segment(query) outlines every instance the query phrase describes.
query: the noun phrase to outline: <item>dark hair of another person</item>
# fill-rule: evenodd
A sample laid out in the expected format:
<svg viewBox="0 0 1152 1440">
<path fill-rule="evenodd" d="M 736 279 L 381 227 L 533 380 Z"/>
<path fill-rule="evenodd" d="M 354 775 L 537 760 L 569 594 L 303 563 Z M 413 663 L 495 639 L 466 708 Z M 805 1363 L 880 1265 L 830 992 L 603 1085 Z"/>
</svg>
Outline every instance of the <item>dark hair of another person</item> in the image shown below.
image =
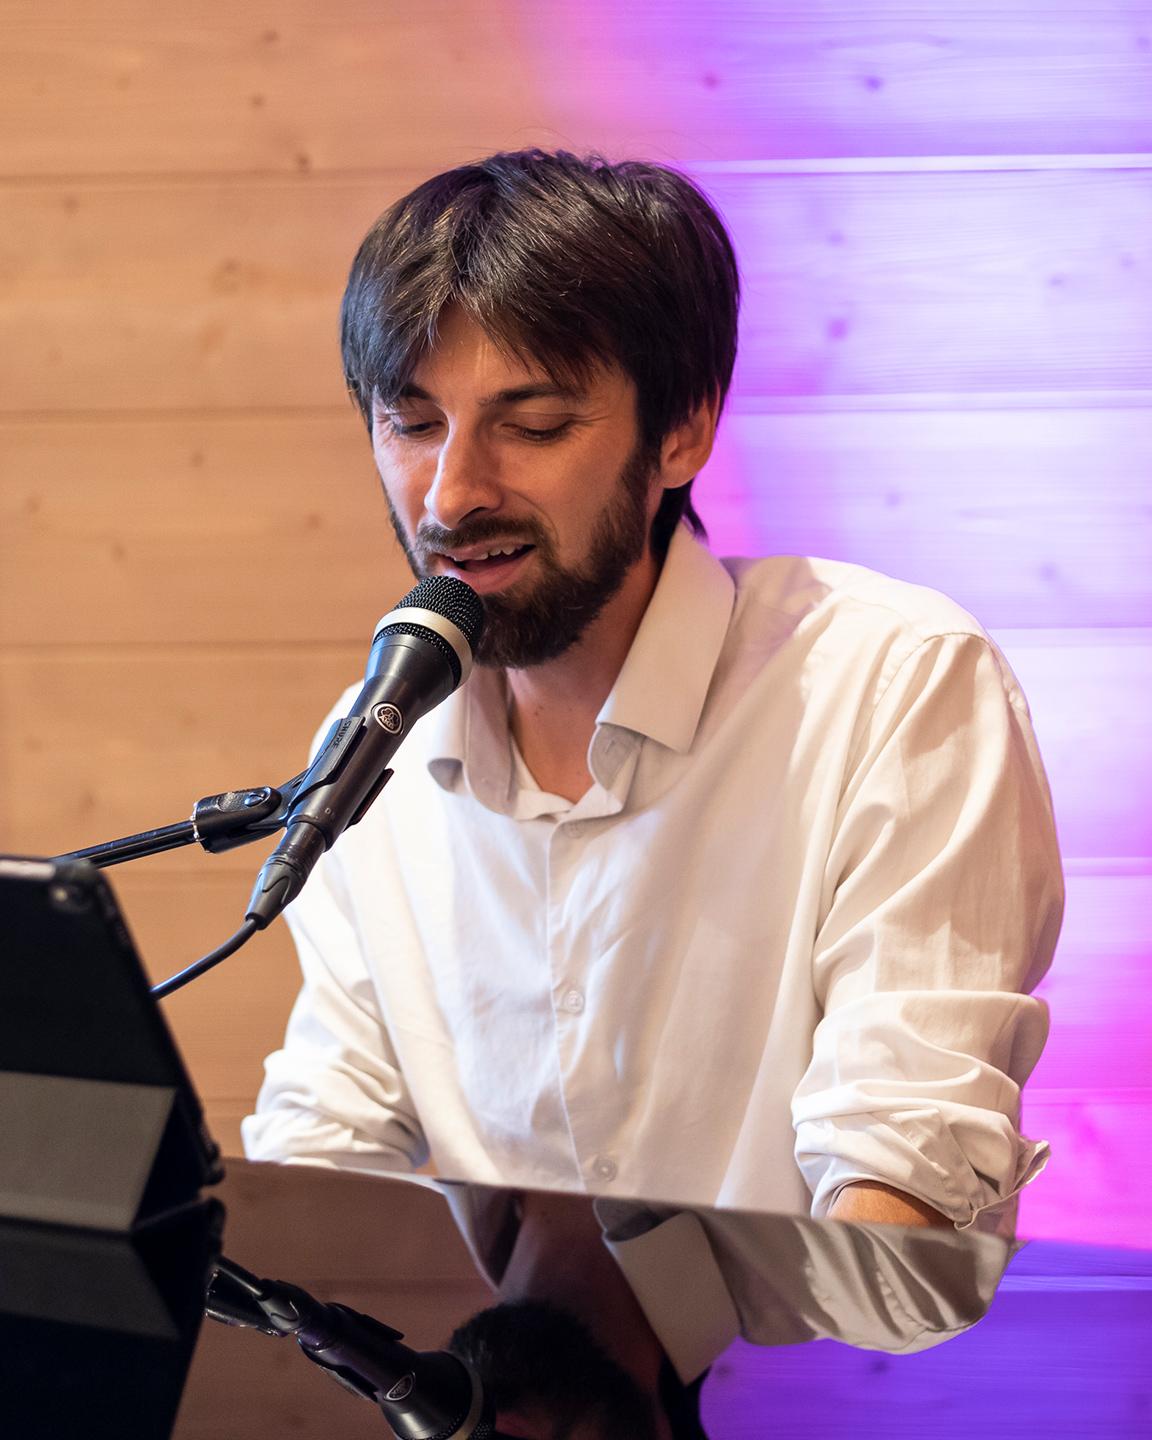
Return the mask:
<svg viewBox="0 0 1152 1440">
<path fill-rule="evenodd" d="M 652 1403 L 635 1382 L 600 1346 L 582 1323 L 569 1312 L 545 1301 L 525 1300 L 498 1304 L 473 1316 L 453 1333 L 447 1347 L 474 1369 L 497 1416 L 514 1412 L 546 1424 L 557 1440 L 578 1434 L 593 1434 L 605 1440 L 655 1440 L 656 1431 Z"/>
<path fill-rule="evenodd" d="M 735 256 L 723 223 L 705 196 L 685 176 L 659 165 L 531 150 L 498 154 L 435 176 L 393 205 L 369 231 L 354 261 L 341 308 L 342 343 L 346 382 L 370 429 L 374 399 L 393 404 L 435 338 L 438 319 L 454 304 L 513 356 L 540 364 L 555 383 L 580 388 L 596 366 L 617 367 L 636 385 L 641 451 L 655 462 L 662 440 L 703 403 L 727 396 L 736 352 L 739 282 Z M 652 548 L 661 558 L 681 517 L 703 535 L 687 486 L 666 490 L 652 529 Z"/>
</svg>

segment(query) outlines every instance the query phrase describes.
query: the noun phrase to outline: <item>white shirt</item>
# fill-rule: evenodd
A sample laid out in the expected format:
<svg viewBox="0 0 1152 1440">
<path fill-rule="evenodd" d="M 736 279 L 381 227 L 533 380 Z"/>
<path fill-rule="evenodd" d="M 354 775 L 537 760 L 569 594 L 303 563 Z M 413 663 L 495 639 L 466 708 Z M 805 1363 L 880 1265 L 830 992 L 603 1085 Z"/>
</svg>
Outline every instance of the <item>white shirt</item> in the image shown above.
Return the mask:
<svg viewBox="0 0 1152 1440">
<path fill-rule="evenodd" d="M 1047 1152 L 1018 1134 L 1019 1094 L 1047 1036 L 1046 1007 L 1026 994 L 1048 967 L 1059 928 L 1063 890 L 1049 797 L 1023 697 L 1003 657 L 971 617 L 943 596 L 847 564 L 791 557 L 717 560 L 681 529 L 589 748 L 590 790 L 571 807 L 534 789 L 514 764 L 502 676 L 483 670 L 416 728 L 396 760 L 394 779 L 366 818 L 338 841 L 289 913 L 305 978 L 282 1049 L 269 1057 L 256 1113 L 243 1126 L 252 1159 L 306 1158 L 370 1170 L 406 1169 L 431 1159 L 438 1174 L 489 1185 L 565 1189 L 699 1206 L 825 1214 L 841 1185 L 875 1178 L 922 1199 L 962 1226 L 996 1224 Z"/>
<path fill-rule="evenodd" d="M 856 1347 L 903 1354 L 919 1352 L 945 1342 L 969 1328 L 986 1314 L 1014 1249 L 1001 1238 L 971 1229 L 961 1233 L 928 1227 L 841 1223 L 775 1214 L 753 1214 L 724 1210 L 666 1212 L 603 1198 L 594 1202 L 608 1243 L 679 1375 L 687 1383 L 701 1373 L 737 1336 L 757 1345 L 784 1345 L 829 1338 Z"/>
</svg>

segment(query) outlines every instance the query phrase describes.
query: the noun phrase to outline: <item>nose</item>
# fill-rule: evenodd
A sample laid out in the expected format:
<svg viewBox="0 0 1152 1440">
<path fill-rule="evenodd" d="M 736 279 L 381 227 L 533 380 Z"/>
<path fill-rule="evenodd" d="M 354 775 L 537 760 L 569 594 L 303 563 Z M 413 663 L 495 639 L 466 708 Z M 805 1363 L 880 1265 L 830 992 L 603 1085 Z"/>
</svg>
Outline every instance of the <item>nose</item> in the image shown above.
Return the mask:
<svg viewBox="0 0 1152 1440">
<path fill-rule="evenodd" d="M 424 499 L 425 512 L 446 529 L 453 529 L 469 516 L 493 511 L 499 507 L 501 495 L 493 456 L 480 439 L 461 430 L 449 430 L 437 456 L 435 471 Z"/>
</svg>

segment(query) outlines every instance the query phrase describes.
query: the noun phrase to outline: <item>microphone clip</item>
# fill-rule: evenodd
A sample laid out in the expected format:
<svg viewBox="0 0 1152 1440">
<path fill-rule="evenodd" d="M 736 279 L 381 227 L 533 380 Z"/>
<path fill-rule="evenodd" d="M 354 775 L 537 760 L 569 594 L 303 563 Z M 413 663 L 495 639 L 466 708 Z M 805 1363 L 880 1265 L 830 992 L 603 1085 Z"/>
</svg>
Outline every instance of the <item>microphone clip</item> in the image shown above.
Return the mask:
<svg viewBox="0 0 1152 1440">
<path fill-rule="evenodd" d="M 194 838 L 208 853 L 221 853 L 275 833 L 283 828 L 287 815 L 307 772 L 303 772 L 278 788 L 262 786 L 204 797 L 196 802 L 191 817 Z"/>
</svg>

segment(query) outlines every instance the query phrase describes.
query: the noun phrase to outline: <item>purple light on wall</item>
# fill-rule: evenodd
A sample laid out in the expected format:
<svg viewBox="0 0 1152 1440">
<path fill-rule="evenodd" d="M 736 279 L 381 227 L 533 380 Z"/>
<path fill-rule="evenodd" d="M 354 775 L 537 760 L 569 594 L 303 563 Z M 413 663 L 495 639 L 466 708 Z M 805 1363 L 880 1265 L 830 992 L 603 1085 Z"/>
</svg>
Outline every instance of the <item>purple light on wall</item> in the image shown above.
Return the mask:
<svg viewBox="0 0 1152 1440">
<path fill-rule="evenodd" d="M 929 15 L 885 5 L 850 14 L 841 6 L 574 6 L 524 12 L 529 42 L 567 61 L 547 96 L 559 144 L 668 161 L 690 172 L 717 202 L 737 242 L 744 284 L 741 362 L 714 456 L 697 483 L 696 501 L 718 553 L 806 553 L 853 561 L 951 593 L 992 631 L 1024 685 L 1047 764 L 1069 875 L 1069 923 L 1044 993 L 1053 1008 L 1053 1036 L 1027 1095 L 1027 1130 L 1052 1140 L 1054 1162 L 1023 1202 L 1023 1231 L 1147 1245 L 1152 1143 L 1149 881 L 1152 865 L 1152 521 L 1147 478 L 1152 471 L 1152 163 L 1152 60 L 1136 6 L 1102 16 L 1037 4 L 1005 13 L 946 6 Z"/>
</svg>

